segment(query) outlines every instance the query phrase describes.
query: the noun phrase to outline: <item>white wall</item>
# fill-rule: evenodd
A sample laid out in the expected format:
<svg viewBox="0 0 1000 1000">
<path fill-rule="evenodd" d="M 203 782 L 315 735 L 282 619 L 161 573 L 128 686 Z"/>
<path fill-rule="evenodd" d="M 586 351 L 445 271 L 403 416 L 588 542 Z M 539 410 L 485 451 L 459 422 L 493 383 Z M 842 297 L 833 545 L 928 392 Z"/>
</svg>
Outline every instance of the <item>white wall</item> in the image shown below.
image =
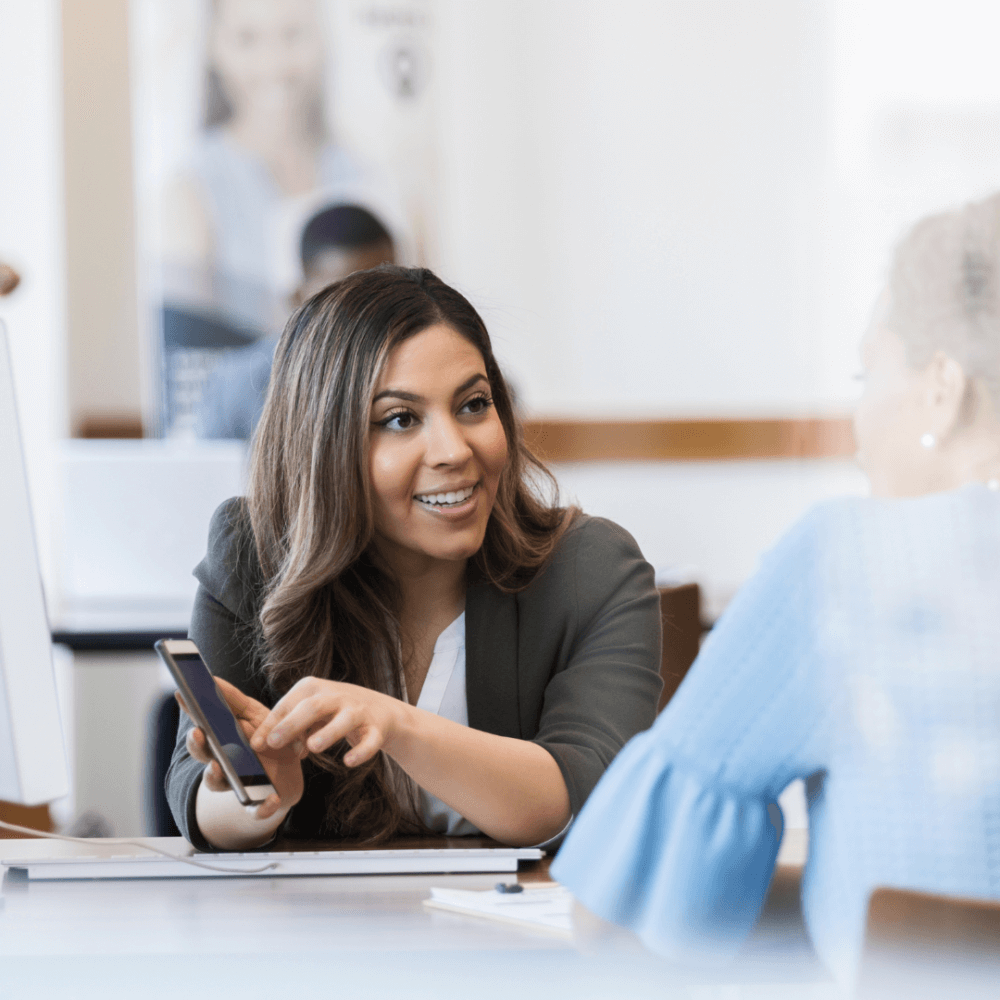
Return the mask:
<svg viewBox="0 0 1000 1000">
<path fill-rule="evenodd" d="M 754 572 L 760 556 L 813 504 L 829 497 L 866 494 L 867 484 L 858 467 L 851 461 L 819 460 L 689 463 L 608 463 L 564 464 L 554 466 L 564 502 L 577 502 L 587 513 L 608 518 L 628 529 L 664 583 L 695 581 L 702 586 L 705 617 L 713 621 L 743 582 Z"/>
<path fill-rule="evenodd" d="M 825 224 L 827 4 L 782 0 L 675 0 L 668 2 L 581 3 L 570 0 L 476 4 L 440 2 L 441 197 L 445 199 L 441 270 L 479 304 L 531 410 L 551 414 L 653 414 L 786 413 L 840 405 L 846 378 L 831 390 L 817 366 Z"/>
<path fill-rule="evenodd" d="M 62 110 L 59 0 L 0 0 L 0 215 L 0 256 L 10 262 L 22 276 L 22 285 L 8 298 L 0 299 L 0 317 L 6 322 L 11 344 L 23 438 L 43 573 L 47 586 L 51 587 L 54 571 L 53 512 L 56 506 L 55 441 L 66 434 L 64 205 L 62 159 Z"/>
<path fill-rule="evenodd" d="M 849 333 L 863 328 L 886 274 L 892 246 L 918 217 L 1000 190 L 1000 74 L 996 70 L 996 39 L 1000 30 L 1000 6 L 988 0 L 834 0 L 829 20 L 829 225 L 823 317 L 825 357 L 819 360 L 828 380 L 857 362 Z"/>
</svg>

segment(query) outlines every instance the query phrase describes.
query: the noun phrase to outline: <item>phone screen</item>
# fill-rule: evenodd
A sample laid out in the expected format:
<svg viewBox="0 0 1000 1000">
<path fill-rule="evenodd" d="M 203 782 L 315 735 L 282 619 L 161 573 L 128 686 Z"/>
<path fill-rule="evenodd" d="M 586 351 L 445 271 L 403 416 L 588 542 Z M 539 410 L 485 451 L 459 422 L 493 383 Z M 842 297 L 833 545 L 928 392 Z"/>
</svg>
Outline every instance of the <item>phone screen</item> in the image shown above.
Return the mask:
<svg viewBox="0 0 1000 1000">
<path fill-rule="evenodd" d="M 226 755 L 232 763 L 238 775 L 248 783 L 245 779 L 262 778 L 269 782 L 266 772 L 256 755 L 247 742 L 231 711 L 220 694 L 213 677 L 198 654 L 174 654 L 173 659 L 193 694 Z"/>
</svg>

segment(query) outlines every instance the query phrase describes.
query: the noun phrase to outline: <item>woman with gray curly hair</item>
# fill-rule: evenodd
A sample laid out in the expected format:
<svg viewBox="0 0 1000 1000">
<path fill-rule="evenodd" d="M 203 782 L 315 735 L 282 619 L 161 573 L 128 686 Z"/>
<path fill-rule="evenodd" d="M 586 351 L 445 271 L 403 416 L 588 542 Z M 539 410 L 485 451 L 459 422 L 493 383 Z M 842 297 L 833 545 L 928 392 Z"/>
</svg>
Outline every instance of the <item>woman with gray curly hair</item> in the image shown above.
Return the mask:
<svg viewBox="0 0 1000 1000">
<path fill-rule="evenodd" d="M 778 543 L 720 620 L 684 683 L 652 729 L 634 738 L 617 757 L 579 816 L 551 871 L 588 907 L 608 919 L 634 928 L 651 948 L 672 957 L 723 959 L 735 954 L 758 916 L 772 875 L 783 828 L 778 796 L 793 779 L 806 780 L 811 844 L 802 886 L 805 921 L 817 951 L 832 972 L 849 981 L 857 968 L 869 895 L 879 885 L 964 897 L 1000 899 L 1000 200 L 999 196 L 920 221 L 897 248 L 888 285 L 863 343 L 864 391 L 855 419 L 859 461 L 871 481 L 872 497 L 836 500 L 817 506 Z"/>
</svg>

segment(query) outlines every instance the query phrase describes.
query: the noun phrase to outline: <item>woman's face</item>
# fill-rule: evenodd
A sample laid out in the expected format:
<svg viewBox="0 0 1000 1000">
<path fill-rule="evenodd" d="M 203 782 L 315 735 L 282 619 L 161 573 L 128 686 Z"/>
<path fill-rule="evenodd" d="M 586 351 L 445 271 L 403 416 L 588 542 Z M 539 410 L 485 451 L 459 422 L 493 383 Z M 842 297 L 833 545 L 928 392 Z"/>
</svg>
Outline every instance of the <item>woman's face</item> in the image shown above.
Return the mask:
<svg viewBox="0 0 1000 1000">
<path fill-rule="evenodd" d="M 857 460 L 869 479 L 873 496 L 916 496 L 935 490 L 939 472 L 935 453 L 921 444 L 921 437 L 929 431 L 926 381 L 922 374 L 909 366 L 902 340 L 884 325 L 882 318 L 887 310 L 884 296 L 877 308 L 875 318 L 861 345 L 864 392 L 854 415 L 854 431 L 858 447 Z"/>
<path fill-rule="evenodd" d="M 431 561 L 465 561 L 481 547 L 507 455 L 507 441 L 493 402 L 483 358 L 476 346 L 446 325 L 435 325 L 400 343 L 390 354 L 372 401 L 369 473 L 375 504 L 375 531 L 379 550 L 398 573 L 419 572 Z"/>
<path fill-rule="evenodd" d="M 275 115 L 286 114 L 302 105 L 303 101 L 320 87 L 323 57 L 322 39 L 314 0 L 219 0 L 211 39 L 212 61 L 237 115 L 252 109 Z"/>
</svg>

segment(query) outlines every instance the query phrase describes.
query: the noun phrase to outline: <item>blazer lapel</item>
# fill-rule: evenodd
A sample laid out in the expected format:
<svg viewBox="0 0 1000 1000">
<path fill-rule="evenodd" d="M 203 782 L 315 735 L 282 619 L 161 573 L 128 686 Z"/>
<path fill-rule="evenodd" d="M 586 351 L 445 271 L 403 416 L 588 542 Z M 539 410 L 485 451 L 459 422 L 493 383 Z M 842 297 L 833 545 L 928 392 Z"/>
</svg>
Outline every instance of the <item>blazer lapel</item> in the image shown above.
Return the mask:
<svg viewBox="0 0 1000 1000">
<path fill-rule="evenodd" d="M 474 728 L 499 735 L 520 738 L 518 691 L 518 612 L 516 596 L 501 592 L 479 576 L 470 574 L 466 595 L 466 691 L 469 725 Z"/>
</svg>

